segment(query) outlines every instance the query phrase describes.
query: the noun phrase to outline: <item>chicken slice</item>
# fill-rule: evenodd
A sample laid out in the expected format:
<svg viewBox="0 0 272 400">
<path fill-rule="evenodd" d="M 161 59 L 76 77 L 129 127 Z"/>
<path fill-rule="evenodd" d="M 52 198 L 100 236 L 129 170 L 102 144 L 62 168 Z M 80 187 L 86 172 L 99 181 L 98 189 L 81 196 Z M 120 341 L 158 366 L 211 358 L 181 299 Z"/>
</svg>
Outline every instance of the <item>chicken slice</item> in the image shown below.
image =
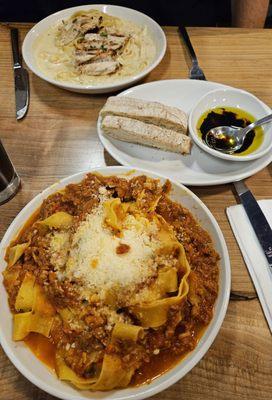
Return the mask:
<svg viewBox="0 0 272 400">
<path fill-rule="evenodd" d="M 114 52 L 110 51 L 98 51 L 94 59 L 92 60 L 95 62 L 101 62 L 110 61 L 114 61 Z"/>
<path fill-rule="evenodd" d="M 84 36 L 84 39 L 81 44 L 83 45 L 84 49 L 100 49 L 104 42 L 104 38 L 99 34 L 95 33 L 89 33 Z"/>
<path fill-rule="evenodd" d="M 109 51 L 96 50 L 98 49 L 94 50 L 86 51 L 79 50 L 76 50 L 75 55 L 75 61 L 77 65 L 79 65 L 90 61 L 91 62 L 110 61 L 114 61 L 113 57 L 115 52 Z"/>
<path fill-rule="evenodd" d="M 80 32 L 80 33 L 85 34 L 86 32 L 93 31 L 97 30 L 101 23 L 102 19 L 101 15 L 100 17 L 95 15 L 94 16 L 82 15 L 73 20 L 77 25 Z"/>
<path fill-rule="evenodd" d="M 63 25 L 59 28 L 60 34 L 60 45 L 67 45 L 81 35 L 84 35 L 86 32 L 98 30 L 100 25 L 102 21 L 102 17 L 94 16 L 83 15 L 76 17 L 71 21 L 63 22 Z"/>
<path fill-rule="evenodd" d="M 108 35 L 106 39 L 107 39 L 107 47 L 112 50 L 117 50 L 124 46 L 128 40 L 128 37 L 126 36 L 118 36 Z"/>
<path fill-rule="evenodd" d="M 75 54 L 75 61 L 77 65 L 79 65 L 85 63 L 94 59 L 97 57 L 96 53 L 80 51 L 76 51 Z"/>
<path fill-rule="evenodd" d="M 107 50 L 117 50 L 119 49 L 125 45 L 128 39 L 128 37 L 124 36 L 117 36 L 109 35 L 105 36 L 101 34 L 89 33 L 87 34 L 86 34 L 84 38 L 83 45 L 87 48 L 95 48 L 97 49 L 104 48 Z"/>
<path fill-rule="evenodd" d="M 99 32 L 102 35 L 106 35 L 104 34 L 108 35 L 119 36 L 124 36 L 124 34 L 117 30 L 116 27 L 108 26 L 106 27 L 101 27 L 101 28 Z"/>
<path fill-rule="evenodd" d="M 94 62 L 86 64 L 79 66 L 79 70 L 80 70 L 82 74 L 98 76 L 103 75 L 108 75 L 116 71 L 118 68 L 120 64 L 116 61 L 103 61 L 99 62 Z"/>
<path fill-rule="evenodd" d="M 79 31 L 77 27 L 72 23 L 68 22 L 70 23 L 64 23 L 59 29 L 59 43 L 62 45 L 67 45 L 77 38 L 78 37 L 80 32 Z"/>
</svg>

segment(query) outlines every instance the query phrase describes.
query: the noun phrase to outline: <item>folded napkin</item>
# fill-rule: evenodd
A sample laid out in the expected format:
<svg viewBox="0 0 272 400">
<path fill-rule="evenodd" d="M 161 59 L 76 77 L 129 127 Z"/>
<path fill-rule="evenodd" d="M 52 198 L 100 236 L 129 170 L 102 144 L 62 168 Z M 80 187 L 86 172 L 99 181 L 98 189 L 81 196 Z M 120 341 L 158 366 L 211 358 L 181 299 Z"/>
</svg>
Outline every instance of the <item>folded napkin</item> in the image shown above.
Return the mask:
<svg viewBox="0 0 272 400">
<path fill-rule="evenodd" d="M 235 205 L 227 208 L 226 212 L 232 229 L 237 241 L 243 256 L 256 290 L 269 326 L 272 333 L 272 273 L 268 265 L 268 263 L 261 246 L 252 227 L 245 211 L 242 205 Z M 258 202 L 271 228 L 272 226 L 272 200 L 262 200 Z"/>
</svg>

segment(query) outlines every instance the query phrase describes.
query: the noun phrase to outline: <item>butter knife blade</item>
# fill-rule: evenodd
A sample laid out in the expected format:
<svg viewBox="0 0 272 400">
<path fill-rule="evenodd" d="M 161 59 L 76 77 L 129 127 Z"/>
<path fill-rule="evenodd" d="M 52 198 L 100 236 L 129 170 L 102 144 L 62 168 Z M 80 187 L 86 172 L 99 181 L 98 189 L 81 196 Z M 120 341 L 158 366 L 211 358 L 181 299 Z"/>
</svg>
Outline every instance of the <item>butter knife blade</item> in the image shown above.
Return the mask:
<svg viewBox="0 0 272 400">
<path fill-rule="evenodd" d="M 14 69 L 15 92 L 16 108 L 16 116 L 17 120 L 22 119 L 25 115 L 27 111 L 29 102 L 29 92 L 28 87 L 29 85 L 28 74 L 27 70 L 21 67 Z"/>
<path fill-rule="evenodd" d="M 234 182 L 234 186 L 241 201 L 255 233 L 261 246 L 263 250 L 269 266 L 272 272 L 272 230 L 256 199 L 254 197 L 252 193 L 242 181 Z"/>
<path fill-rule="evenodd" d="M 22 67 L 20 54 L 19 50 L 18 29 L 13 28 L 11 31 L 11 38 L 13 58 L 14 63 L 13 67 L 14 71 L 15 93 L 16 109 L 16 116 L 17 120 L 18 120 L 24 117 L 27 111 L 29 103 L 29 84 L 28 73 L 26 69 Z"/>
</svg>

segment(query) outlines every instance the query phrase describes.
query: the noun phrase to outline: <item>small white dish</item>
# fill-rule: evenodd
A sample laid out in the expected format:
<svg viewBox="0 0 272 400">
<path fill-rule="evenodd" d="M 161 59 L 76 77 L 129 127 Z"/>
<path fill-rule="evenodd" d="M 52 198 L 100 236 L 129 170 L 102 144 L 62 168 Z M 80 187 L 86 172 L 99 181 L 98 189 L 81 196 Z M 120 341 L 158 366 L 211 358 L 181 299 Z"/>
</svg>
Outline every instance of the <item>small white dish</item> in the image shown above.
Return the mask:
<svg viewBox="0 0 272 400">
<path fill-rule="evenodd" d="M 192 146 L 191 154 L 184 156 L 178 153 L 168 152 L 158 149 L 136 144 L 121 141 L 113 139 L 104 133 L 101 127 L 101 118 L 98 118 L 97 129 L 100 140 L 107 151 L 121 164 L 135 168 L 141 168 L 158 173 L 187 185 L 199 186 L 223 184 L 244 179 L 256 173 L 267 166 L 272 160 L 272 151 L 259 159 L 242 163 L 232 162 L 215 157 L 209 154 L 196 145 Z M 136 86 L 122 92 L 118 95 L 133 97 L 150 101 L 157 101 L 172 106 L 181 108 L 188 115 L 202 96 L 215 89 L 231 89 L 231 87 L 210 81 L 205 81 L 185 79 L 175 79 L 171 80 L 156 81 Z M 271 109 L 268 106 L 261 102 L 266 114 L 271 113 Z"/>
<path fill-rule="evenodd" d="M 270 113 L 265 105 L 255 96 L 245 91 L 238 89 L 224 88 L 226 89 L 216 89 L 204 95 L 196 104 L 191 111 L 189 117 L 188 125 L 191 136 L 196 144 L 202 149 L 213 156 L 226 160 L 234 161 L 248 161 L 255 160 L 267 154 L 272 148 L 272 124 L 270 123 L 263 125 L 264 135 L 263 141 L 259 148 L 258 148 L 250 154 L 244 155 L 230 155 L 210 148 L 200 137 L 197 132 L 197 124 L 200 118 L 206 111 L 214 109 L 218 107 L 232 107 L 246 111 L 250 114 L 257 120 L 269 114 Z"/>
<path fill-rule="evenodd" d="M 161 62 L 166 50 L 166 37 L 161 27 L 152 19 L 146 15 L 138 11 L 128 8 L 114 5 L 92 4 L 90 5 L 84 5 L 70 8 L 59 11 L 45 18 L 35 25 L 27 34 L 24 40 L 22 48 L 22 52 L 25 63 L 31 71 L 42 79 L 61 88 L 80 93 L 92 93 L 92 94 L 113 92 L 135 84 L 153 70 Z M 39 36 L 49 29 L 51 26 L 68 18 L 76 12 L 84 10 L 88 11 L 91 9 L 96 9 L 108 14 L 114 16 L 130 21 L 140 26 L 146 27 L 156 47 L 156 53 L 153 61 L 141 72 L 128 78 L 110 84 L 98 85 L 83 85 L 64 82 L 52 79 L 45 74 L 38 68 L 35 57 L 34 45 Z"/>
<path fill-rule="evenodd" d="M 0 329 L 0 342 L 6 354 L 18 370 L 30 381 L 41 389 L 50 394 L 64 400 L 94 400 L 98 399 L 123 400 L 140 400 L 154 395 L 164 390 L 179 380 L 193 368 L 206 353 L 217 335 L 222 324 L 228 306 L 231 278 L 231 272 L 228 252 L 224 237 L 219 226 L 210 211 L 194 193 L 179 183 L 172 181 L 172 188 L 170 196 L 173 200 L 181 203 L 190 210 L 201 226 L 209 232 L 214 246 L 220 257 L 219 290 L 218 297 L 215 305 L 213 318 L 200 339 L 197 347 L 174 367 L 156 379 L 147 384 L 141 386 L 103 392 L 80 391 L 60 380 L 40 361 L 36 357 L 23 342 L 13 342 L 12 337 L 12 315 L 9 308 L 6 291 L 2 283 L 3 277 L 0 273 L 0 290 L 1 306 Z M 0 244 L 0 272 L 4 270 L 6 264 L 4 257 L 6 249 L 12 239 L 17 235 L 21 228 L 46 197 L 69 184 L 81 181 L 87 172 L 81 172 L 63 179 L 51 186 L 38 195 L 24 207 L 11 224 Z M 106 175 L 121 175 L 130 172 L 131 177 L 144 174 L 152 178 L 158 178 L 163 184 L 166 178 L 159 175 L 142 170 L 132 170 L 126 167 L 106 167 L 90 170 Z"/>
</svg>

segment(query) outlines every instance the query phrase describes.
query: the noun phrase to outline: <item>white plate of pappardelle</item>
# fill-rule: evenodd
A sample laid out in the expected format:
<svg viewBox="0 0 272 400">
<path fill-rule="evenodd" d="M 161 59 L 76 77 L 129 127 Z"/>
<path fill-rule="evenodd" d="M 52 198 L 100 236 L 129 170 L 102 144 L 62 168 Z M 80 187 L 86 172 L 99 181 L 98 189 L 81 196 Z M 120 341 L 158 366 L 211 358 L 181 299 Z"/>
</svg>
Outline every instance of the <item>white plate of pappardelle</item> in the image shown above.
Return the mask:
<svg viewBox="0 0 272 400">
<path fill-rule="evenodd" d="M 44 80 L 61 88 L 80 93 L 104 93 L 116 91 L 132 85 L 144 77 L 154 69 L 161 62 L 166 50 L 166 37 L 161 27 L 152 19 L 141 12 L 128 8 L 114 5 L 92 4 L 74 7 L 59 11 L 45 18 L 35 25 L 27 34 L 23 43 L 22 50 L 23 57 L 25 62 L 32 72 Z M 112 17 L 117 18 L 127 25 L 133 24 L 137 32 L 140 31 L 139 36 L 134 37 L 133 26 L 131 30 L 130 38 L 126 45 L 125 53 L 121 55 L 120 63 L 117 72 L 99 77 L 92 75 L 93 81 L 79 74 L 75 75 L 75 65 L 71 60 L 71 53 L 68 48 L 63 49 L 55 45 L 56 33 L 61 24 L 80 12 L 87 12 L 91 10 L 96 10 Z M 142 59 L 142 54 L 146 54 L 147 59 Z M 44 60 L 41 64 L 41 56 Z M 133 64 L 135 68 L 133 72 Z M 130 69 L 126 68 L 127 65 Z"/>
<path fill-rule="evenodd" d="M 101 125 L 101 118 L 99 118 L 97 126 L 99 138 L 107 151 L 121 164 L 135 168 L 141 168 L 158 173 L 180 182 L 186 185 L 199 186 L 224 184 L 244 179 L 256 173 L 268 165 L 272 160 L 272 154 L 271 152 L 256 160 L 244 162 L 243 163 L 220 159 L 209 154 L 193 143 L 190 155 L 183 155 L 176 153 L 163 151 L 158 149 L 113 139 L 104 134 Z M 213 90 L 218 89 L 231 88 L 228 86 L 213 82 L 194 80 L 163 80 L 139 85 L 129 89 L 119 94 L 119 96 L 125 96 L 137 98 L 149 101 L 156 101 L 182 109 L 188 115 L 203 95 Z M 271 113 L 271 109 L 260 100 L 255 98 L 260 103 L 267 114 Z"/>
<path fill-rule="evenodd" d="M 231 277 L 229 258 L 225 241 L 221 231 L 214 217 L 200 199 L 188 189 L 179 183 L 172 181 L 172 188 L 169 198 L 182 204 L 191 211 L 194 217 L 210 235 L 213 242 L 213 246 L 220 256 L 219 269 L 219 291 L 215 305 L 213 318 L 203 334 L 196 348 L 179 363 L 170 370 L 148 384 L 136 387 L 128 387 L 123 389 L 104 392 L 92 392 L 85 390 L 78 390 L 67 383 L 59 380 L 43 363 L 39 361 L 23 342 L 13 342 L 12 337 L 12 315 L 10 311 L 4 286 L 1 281 L 0 289 L 1 303 L 0 336 L 1 344 L 5 352 L 14 365 L 24 376 L 41 389 L 56 397 L 67 400 L 102 399 L 115 399 L 121 400 L 146 398 L 164 390 L 179 380 L 195 366 L 208 350 L 219 331 L 226 312 L 229 298 Z M 63 188 L 68 184 L 81 182 L 86 173 L 82 172 L 66 178 L 46 189 L 26 205 L 9 227 L 1 243 L 0 250 L 0 263 L 1 271 L 5 270 L 6 264 L 4 257 L 7 247 L 33 213 L 49 195 Z M 142 170 L 132 170 L 126 167 L 106 167 L 90 171 L 96 171 L 106 176 L 110 175 L 125 176 L 129 173 L 129 177 L 141 175 L 160 179 L 162 184 L 166 179 L 159 175 Z"/>
</svg>

